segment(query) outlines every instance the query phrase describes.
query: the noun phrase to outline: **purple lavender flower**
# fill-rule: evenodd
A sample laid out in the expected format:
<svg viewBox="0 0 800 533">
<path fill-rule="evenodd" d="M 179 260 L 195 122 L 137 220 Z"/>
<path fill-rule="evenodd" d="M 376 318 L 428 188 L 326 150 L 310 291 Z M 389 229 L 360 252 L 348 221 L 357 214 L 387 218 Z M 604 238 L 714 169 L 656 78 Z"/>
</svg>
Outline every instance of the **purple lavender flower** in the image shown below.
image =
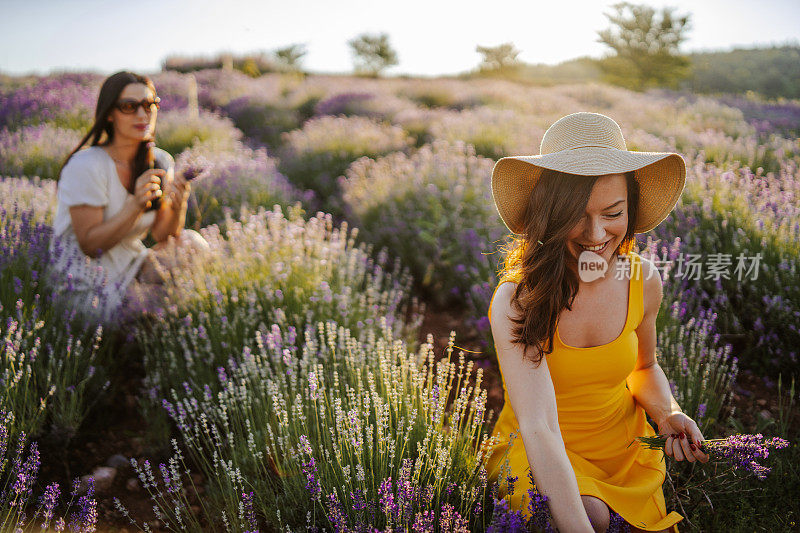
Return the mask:
<svg viewBox="0 0 800 533">
<path fill-rule="evenodd" d="M 528 510 L 531 516 L 530 520 L 538 529 L 547 533 L 554 531 L 550 524 L 551 519 L 547 496 L 540 493 L 533 478 L 532 471 L 528 470 L 528 478 L 532 487 L 527 492 L 529 499 Z"/>
<path fill-rule="evenodd" d="M 315 460 L 312 456 L 309 460 L 302 463 L 302 470 L 307 479 L 306 486 L 310 496 L 313 501 L 321 501 L 322 488 L 320 480 L 317 477 L 317 469 Z"/>
<path fill-rule="evenodd" d="M 392 486 L 392 479 L 390 477 L 381 481 L 381 482 L 378 492 L 380 510 L 386 515 L 387 520 L 390 524 L 398 516 L 399 506 L 395 502 L 395 498 Z"/>
<path fill-rule="evenodd" d="M 753 435 L 747 434 L 739 434 L 720 439 L 709 439 L 700 443 L 700 449 L 709 455 L 713 460 L 730 464 L 735 468 L 753 473 L 760 479 L 765 480 L 771 469 L 758 463 L 758 460 L 767 458 L 771 449 L 780 449 L 788 447 L 789 442 L 777 436 L 766 440 L 761 433 Z M 666 442 L 667 436 L 658 435 L 651 437 L 636 437 L 650 449 L 663 449 Z"/>
<path fill-rule="evenodd" d="M 52 483 L 46 488 L 41 500 L 41 504 L 43 507 L 43 517 L 46 522 L 42 525 L 42 529 L 46 529 L 49 522 L 53 517 L 54 509 L 58 501 L 60 494 L 60 488 L 58 483 Z"/>
<path fill-rule="evenodd" d="M 507 499 L 494 499 L 494 510 L 491 524 L 487 527 L 487 533 L 527 533 L 528 529 L 523 515 L 521 511 L 510 511 Z"/>
<path fill-rule="evenodd" d="M 243 492 L 241 495 L 245 510 L 248 525 L 248 529 L 243 533 L 258 533 L 259 531 L 254 508 L 253 499 L 254 494 L 252 491 L 248 494 Z"/>
<path fill-rule="evenodd" d="M 607 533 L 630 533 L 630 525 L 617 513 L 612 509 L 610 509 L 610 520 L 608 530 L 607 528 Z"/>
<path fill-rule="evenodd" d="M 327 495 L 327 516 L 332 525 L 335 532 L 338 533 L 343 532 L 347 530 L 347 523 L 346 516 L 337 496 L 334 492 Z"/>
<path fill-rule="evenodd" d="M 88 483 L 87 493 L 79 498 L 78 502 L 79 510 L 72 515 L 70 527 L 73 531 L 87 532 L 91 532 L 95 531 L 97 520 L 97 504 L 94 498 L 94 479 L 90 477 Z"/>
</svg>

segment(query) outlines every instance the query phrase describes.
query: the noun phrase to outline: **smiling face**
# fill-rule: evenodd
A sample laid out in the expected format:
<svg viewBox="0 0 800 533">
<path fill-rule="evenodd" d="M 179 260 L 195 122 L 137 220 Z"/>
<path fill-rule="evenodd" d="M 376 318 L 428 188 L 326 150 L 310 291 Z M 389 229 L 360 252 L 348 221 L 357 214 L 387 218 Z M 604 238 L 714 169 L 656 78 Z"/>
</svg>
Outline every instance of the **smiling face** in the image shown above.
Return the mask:
<svg viewBox="0 0 800 533">
<path fill-rule="evenodd" d="M 567 248 L 576 260 L 584 250 L 590 249 L 605 259 L 607 263 L 611 266 L 613 257 L 626 234 L 628 223 L 627 181 L 624 174 L 610 174 L 597 179 L 594 185 L 584 214 L 579 223 L 572 228 L 567 237 Z M 604 245 L 598 251 L 595 245 Z"/>
<path fill-rule="evenodd" d="M 133 142 L 152 139 L 154 134 L 158 110 L 152 107 L 147 112 L 139 105 L 133 114 L 126 114 L 116 107 L 113 107 L 108 120 L 113 123 L 115 139 Z M 116 102 L 131 101 L 154 100 L 155 94 L 147 85 L 140 83 L 132 83 L 125 86 Z"/>
</svg>

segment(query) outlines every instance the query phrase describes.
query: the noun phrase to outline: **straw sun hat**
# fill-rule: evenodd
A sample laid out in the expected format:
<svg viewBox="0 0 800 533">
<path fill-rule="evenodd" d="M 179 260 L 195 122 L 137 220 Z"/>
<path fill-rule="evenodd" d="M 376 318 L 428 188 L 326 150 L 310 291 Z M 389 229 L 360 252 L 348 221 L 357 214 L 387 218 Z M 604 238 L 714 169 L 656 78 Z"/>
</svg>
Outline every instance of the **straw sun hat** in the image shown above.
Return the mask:
<svg viewBox="0 0 800 533">
<path fill-rule="evenodd" d="M 550 126 L 542 138 L 539 155 L 504 157 L 497 161 L 492 171 L 492 193 L 496 207 L 505 225 L 515 234 L 524 234 L 523 220 L 529 196 L 544 168 L 581 176 L 594 176 L 635 171 L 635 178 L 639 184 L 639 208 L 634 233 L 643 233 L 652 229 L 665 219 L 681 195 L 685 184 L 686 167 L 683 158 L 677 153 L 628 151 L 620 127 L 613 119 L 599 113 L 579 112 L 563 117 Z"/>
</svg>

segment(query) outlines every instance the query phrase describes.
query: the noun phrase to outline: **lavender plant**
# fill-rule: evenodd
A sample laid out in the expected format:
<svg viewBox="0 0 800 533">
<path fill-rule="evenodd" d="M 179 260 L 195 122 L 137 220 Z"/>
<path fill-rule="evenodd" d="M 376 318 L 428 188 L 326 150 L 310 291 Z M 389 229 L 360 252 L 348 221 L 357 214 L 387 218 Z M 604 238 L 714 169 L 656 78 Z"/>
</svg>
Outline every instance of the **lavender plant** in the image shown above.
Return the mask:
<svg viewBox="0 0 800 533">
<path fill-rule="evenodd" d="M 391 122 L 394 116 L 405 110 L 415 108 L 414 104 L 406 99 L 381 92 L 346 92 L 331 95 L 317 103 L 315 110 L 315 115 L 348 116 L 363 116 L 374 120 Z"/>
<path fill-rule="evenodd" d="M 495 264 L 484 254 L 503 235 L 501 223 L 494 208 L 486 178 L 491 173 L 492 161 L 476 155 L 471 146 L 461 142 L 438 141 L 432 145 L 426 145 L 410 156 L 400 153 L 395 153 L 376 160 L 362 159 L 350 166 L 342 183 L 347 217 L 359 228 L 364 239 L 379 246 L 385 246 L 409 268 L 420 287 L 429 298 L 440 304 L 457 302 L 463 304 L 467 292 L 472 284 L 494 276 Z"/>
<path fill-rule="evenodd" d="M 692 253 L 696 263 L 707 263 L 716 256 L 718 269 L 728 266 L 721 274 L 713 274 L 708 265 L 688 282 L 701 294 L 708 294 L 717 314 L 717 328 L 720 333 L 738 336 L 739 359 L 749 368 L 772 373 L 797 371 L 800 339 L 800 310 L 794 302 L 799 299 L 797 282 L 800 224 L 800 213 L 794 200 L 800 192 L 797 180 L 793 178 L 797 166 L 791 161 L 786 161 L 780 175 L 754 173 L 747 169 L 736 169 L 726 172 L 701 164 L 695 165 L 692 170 L 697 179 L 687 186 L 685 198 L 654 233 L 665 241 L 680 236 L 685 260 Z"/>
<path fill-rule="evenodd" d="M 259 92 L 234 99 L 222 108 L 224 113 L 232 119 L 236 127 L 243 131 L 250 141 L 270 147 L 279 147 L 281 140 L 281 135 L 302 126 L 299 111 L 288 107 L 285 103 L 264 97 Z"/>
<path fill-rule="evenodd" d="M 187 211 L 186 225 L 197 230 L 204 226 L 215 224 L 222 225 L 225 220 L 225 212 L 237 213 L 243 207 L 254 210 L 262 207 L 271 210 L 276 203 L 286 210 L 298 200 L 307 205 L 313 202 L 313 191 L 297 191 L 277 169 L 278 162 L 263 149 L 253 150 L 236 141 L 232 149 L 220 148 L 208 143 L 202 143 L 183 152 L 176 160 L 176 172 L 192 178 L 192 190 Z"/>
<path fill-rule="evenodd" d="M 555 532 L 548 502 L 548 497 L 540 493 L 535 482 L 530 468 L 527 475 L 530 487 L 527 491 L 523 502 L 528 502 L 524 513 L 522 509 L 510 509 L 508 498 L 515 493 L 518 476 L 507 475 L 492 486 L 492 496 L 493 506 L 491 522 L 486 529 L 486 533 L 526 533 L 530 531 L 549 533 Z M 610 508 L 610 522 L 606 533 L 630 533 L 630 525 L 617 513 Z M 505 494 L 502 498 L 497 498 L 497 493 Z"/>
<path fill-rule="evenodd" d="M 46 123 L 54 127 L 78 130 L 84 130 L 90 127 L 96 101 L 99 83 L 101 77 L 97 75 L 54 75 L 43 77 L 38 77 L 35 82 L 5 91 L 0 91 L 0 129 L 5 128 L 16 130 L 26 126 L 34 126 Z"/>
<path fill-rule="evenodd" d="M 35 212 L 21 210 L 16 207 L 11 212 L 0 206 L 0 338 L 3 342 L 0 346 L 0 389 L 2 393 L 0 407 L 15 412 L 16 427 L 27 433 L 36 433 L 47 423 L 51 432 L 67 440 L 74 434 L 90 408 L 92 401 L 105 387 L 103 378 L 106 353 L 100 346 L 103 330 L 102 325 L 93 325 L 80 319 L 76 311 L 59 304 L 71 291 L 69 286 L 55 286 L 48 274 L 55 258 L 50 246 L 52 231 L 48 225 L 35 221 Z M 40 416 L 46 403 L 50 404 L 46 417 Z"/>
<path fill-rule="evenodd" d="M 514 154 L 526 154 L 535 153 L 547 126 L 539 116 L 522 114 L 513 110 L 501 110 L 489 107 L 480 107 L 446 115 L 431 126 L 430 133 L 436 139 L 465 142 L 474 146 L 477 154 L 492 159 Z"/>
<path fill-rule="evenodd" d="M 252 214 L 243 211 L 242 221 L 226 220 L 227 234 L 223 237 L 215 225 L 201 231 L 211 245 L 211 252 L 203 258 L 187 254 L 179 257 L 181 262 L 164 294 L 155 300 L 146 298 L 153 293 L 146 286 L 131 310 L 144 308 L 157 320 L 144 319 L 135 332 L 144 353 L 149 398 L 156 400 L 186 381 L 194 388 L 217 382 L 216 368 L 242 355 L 244 349 L 255 350 L 255 332 L 266 335 L 271 331 L 265 324 L 275 324 L 291 335 L 290 347 L 302 341 L 296 335 L 308 324 L 324 319 L 333 319 L 350 329 L 354 336 L 362 338 L 378 327 L 378 317 L 385 316 L 393 333 L 413 345 L 425 308 L 409 295 L 410 277 L 397 261 L 390 263 L 384 251 L 373 260 L 371 246 L 355 244 L 356 230 L 350 231 L 346 223 L 334 229 L 330 215 L 318 215 L 305 222 L 296 212 L 286 216 L 278 209 Z"/>
<path fill-rule="evenodd" d="M 5 178 L 0 175 L 0 209 L 4 210 L 4 221 L 7 217 L 9 222 L 18 221 L 23 210 L 32 222 L 52 225 L 56 207 L 56 197 L 57 183 L 51 180 L 43 180 L 35 177 L 30 179 L 26 178 Z"/>
<path fill-rule="evenodd" d="M 56 531 L 64 531 L 67 526 L 73 531 L 83 533 L 95 532 L 97 520 L 96 502 L 94 498 L 94 480 L 89 477 L 87 492 L 77 500 L 78 509 L 70 513 L 75 498 L 78 494 L 79 479 L 74 479 L 71 493 L 62 516 L 56 516 L 56 510 L 60 501 L 61 490 L 58 483 L 50 483 L 45 489 L 37 505 L 33 499 L 34 489 L 41 463 L 38 447 L 34 441 L 29 444 L 27 456 L 23 455 L 28 441 L 25 432 L 14 435 L 8 427 L 13 426 L 14 414 L 0 408 L 0 530 L 17 532 L 46 531 L 51 527 Z M 34 506 L 32 515 L 27 515 Z M 7 455 L 12 449 L 16 451 Z M 16 439 L 16 447 L 12 447 Z"/>
<path fill-rule="evenodd" d="M 44 179 L 56 179 L 65 158 L 78 143 L 81 138 L 81 133 L 75 130 L 44 124 L 31 126 L 26 126 L 12 132 L 7 129 L 0 130 L 0 175 L 18 177 L 25 176 L 32 177 L 37 176 Z"/>
<path fill-rule="evenodd" d="M 211 524 L 207 520 L 203 523 L 203 518 L 213 516 L 204 499 L 198 496 L 198 488 L 193 482 L 188 465 L 184 462 L 184 458 L 176 440 L 172 438 L 173 454 L 166 463 L 160 463 L 156 472 L 147 459 L 140 464 L 136 459 L 131 459 L 131 464 L 143 488 L 154 502 L 153 509 L 156 520 L 160 521 L 166 529 L 173 531 L 189 531 L 196 532 L 207 531 Z M 255 528 L 248 529 L 242 526 L 241 513 L 228 516 L 223 511 L 219 518 L 227 531 L 259 531 Z M 151 528 L 146 521 L 140 527 L 137 521 L 117 497 L 113 499 L 116 508 L 130 523 L 142 531 L 150 532 Z"/>
<path fill-rule="evenodd" d="M 381 331 L 361 341 L 333 320 L 305 327 L 302 349 L 291 344 L 294 333 L 277 330 L 273 339 L 258 338 L 257 350 L 246 349 L 237 360 L 218 370 L 218 394 L 210 394 L 210 387 L 174 389 L 164 406 L 175 423 L 189 452 L 210 482 L 208 497 L 215 516 L 235 514 L 241 493 L 252 493 L 257 517 L 273 517 L 278 508 L 293 528 L 308 526 L 344 531 L 391 527 L 405 529 L 419 525 L 423 531 L 434 531 L 434 522 L 461 530 L 481 512 L 478 506 L 486 489 L 486 473 L 482 461 L 487 437 L 484 421 L 486 393 L 481 387 L 482 373 L 460 353 L 457 363 L 453 357 L 454 333 L 450 339 L 445 357 L 435 362 L 431 336 L 416 354 L 409 352 L 404 342 L 394 336 L 385 317 L 381 317 Z"/>
<path fill-rule="evenodd" d="M 295 130 L 284 135 L 284 146 L 279 155 L 281 162 L 281 170 L 297 187 L 313 189 L 322 202 L 318 209 L 337 215 L 342 209 L 340 187 L 337 179 L 353 161 L 363 156 L 376 157 L 392 152 L 404 150 L 413 142 L 400 127 L 381 124 L 363 117 L 337 117 L 323 116 L 307 121 L 300 130 Z"/>
<path fill-rule="evenodd" d="M 717 314 L 712 310 L 730 305 L 727 301 L 720 299 L 721 291 L 711 294 L 702 293 L 689 279 L 676 276 L 675 271 L 669 268 L 684 249 L 680 240 L 676 240 L 670 245 L 662 245 L 648 237 L 641 255 L 667 271 L 662 274 L 664 281 L 662 308 L 657 319 L 657 347 L 659 364 L 668 378 L 673 395 L 683 410 L 695 419 L 702 431 L 709 430 L 724 421 L 731 413 L 732 393 L 738 371 L 738 358 L 732 355 L 732 345 L 722 342 L 717 329 Z M 711 308 L 703 307 L 702 301 L 712 301 Z"/>
<path fill-rule="evenodd" d="M 185 109 L 159 114 L 156 129 L 156 142 L 158 146 L 171 154 L 177 154 L 190 147 L 202 142 L 209 142 L 221 147 L 225 146 L 231 148 L 242 138 L 242 132 L 238 130 L 230 119 L 211 112 L 201 112 L 197 117 Z"/>
</svg>

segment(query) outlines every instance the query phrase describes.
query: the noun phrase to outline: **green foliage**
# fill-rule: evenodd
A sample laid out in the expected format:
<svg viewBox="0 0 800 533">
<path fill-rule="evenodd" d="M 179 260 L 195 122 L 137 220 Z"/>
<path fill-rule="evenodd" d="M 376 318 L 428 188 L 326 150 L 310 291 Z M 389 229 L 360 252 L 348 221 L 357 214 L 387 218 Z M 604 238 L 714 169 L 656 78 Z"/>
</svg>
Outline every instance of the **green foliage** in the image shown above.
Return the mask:
<svg viewBox="0 0 800 533">
<path fill-rule="evenodd" d="M 237 140 L 241 139 L 243 133 L 235 127 L 231 119 L 207 112 L 201 112 L 198 117 L 186 110 L 163 113 L 159 118 L 156 133 L 156 141 L 158 146 L 171 154 L 177 155 L 186 149 L 202 142 L 214 143 L 220 146 L 226 145 L 232 148 Z"/>
<path fill-rule="evenodd" d="M 715 52 L 695 53 L 690 56 L 693 67 L 693 75 L 681 86 L 694 92 L 709 93 L 744 93 L 751 90 L 770 98 L 800 98 L 800 45 L 786 45 L 767 48 L 738 48 L 728 52 Z"/>
<path fill-rule="evenodd" d="M 221 53 L 211 57 L 203 56 L 188 56 L 172 55 L 165 58 L 162 62 L 162 70 L 170 70 L 184 73 L 208 69 L 220 69 L 237 70 L 253 77 L 258 77 L 264 73 L 277 71 L 276 66 L 274 62 L 265 52 L 237 55 L 229 53 Z"/>
<path fill-rule="evenodd" d="M 307 52 L 304 44 L 292 44 L 292 45 L 277 49 L 274 53 L 275 57 L 280 64 L 290 71 L 301 71 L 300 61 Z"/>
<path fill-rule="evenodd" d="M 600 61 L 600 67 L 604 72 L 606 81 L 637 90 L 643 90 L 652 86 L 675 87 L 679 81 L 687 76 L 690 63 L 688 59 L 679 53 L 679 48 L 689 27 L 690 15 L 674 16 L 672 8 L 664 8 L 657 19 L 655 10 L 651 7 L 623 2 L 614 5 L 615 14 L 605 14 L 613 26 L 599 32 L 599 41 L 610 47 L 616 54 Z"/>
<path fill-rule="evenodd" d="M 483 56 L 479 69 L 481 71 L 488 71 L 505 70 L 519 64 L 517 57 L 520 52 L 511 42 L 492 47 L 477 46 L 475 50 Z"/>
<path fill-rule="evenodd" d="M 220 392 L 212 396 L 200 390 L 172 391 L 172 402 L 164 404 L 179 427 L 188 450 L 211 483 L 207 501 L 213 511 L 209 516 L 237 515 L 238 497 L 243 491 L 254 491 L 256 514 L 271 520 L 279 509 L 295 531 L 309 523 L 326 527 L 334 521 L 325 496 L 334 492 L 345 505 L 346 522 L 353 525 L 362 522 L 381 527 L 410 523 L 424 511 L 438 511 L 446 501 L 467 519 L 486 490 L 486 477 L 481 455 L 487 438 L 484 418 L 486 391 L 481 388 L 482 370 L 465 361 L 464 354 L 453 355 L 454 339 L 451 335 L 445 358 L 435 359 L 430 339 L 416 354 L 392 335 L 383 318 L 381 331 L 360 343 L 344 328 L 329 320 L 305 331 L 302 350 L 283 350 L 279 334 L 244 356 L 240 362 L 220 372 Z M 427 497 L 406 502 L 401 517 L 390 512 L 366 513 L 356 505 L 357 499 L 376 502 L 385 496 L 384 480 L 391 482 L 424 488 Z M 317 485 L 321 498 L 308 494 Z M 308 466 L 313 456 L 313 470 Z"/>
<path fill-rule="evenodd" d="M 399 63 L 396 51 L 391 47 L 387 34 L 373 35 L 363 34 L 358 37 L 348 42 L 355 60 L 355 69 L 357 73 L 364 73 L 373 76 L 378 76 L 382 70 Z"/>
<path fill-rule="evenodd" d="M 271 147 L 277 147 L 281 141 L 281 134 L 300 127 L 301 121 L 296 111 L 259 98 L 243 97 L 234 101 L 226 107 L 227 113 L 233 121 L 236 127 L 242 131 L 248 138 Z"/>
</svg>

